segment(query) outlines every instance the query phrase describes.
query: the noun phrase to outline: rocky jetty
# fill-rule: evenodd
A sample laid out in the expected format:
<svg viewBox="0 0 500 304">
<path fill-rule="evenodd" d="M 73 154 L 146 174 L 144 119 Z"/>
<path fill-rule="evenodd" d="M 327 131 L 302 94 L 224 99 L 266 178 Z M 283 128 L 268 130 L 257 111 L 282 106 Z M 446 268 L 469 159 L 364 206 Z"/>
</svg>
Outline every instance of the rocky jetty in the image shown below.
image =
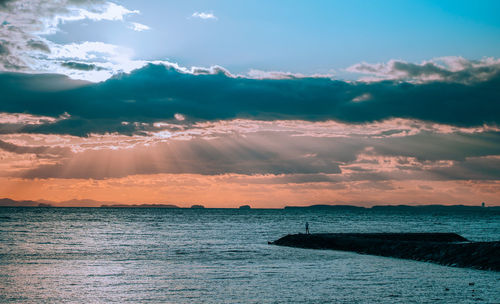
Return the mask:
<svg viewBox="0 0 500 304">
<path fill-rule="evenodd" d="M 487 270 L 500 271 L 500 241 L 490 242 L 472 242 L 455 233 L 327 233 L 325 234 L 291 234 L 269 243 L 275 245 L 314 249 L 326 249 L 348 251 L 381 256 L 430 262 L 448 266 L 463 267 Z"/>
</svg>

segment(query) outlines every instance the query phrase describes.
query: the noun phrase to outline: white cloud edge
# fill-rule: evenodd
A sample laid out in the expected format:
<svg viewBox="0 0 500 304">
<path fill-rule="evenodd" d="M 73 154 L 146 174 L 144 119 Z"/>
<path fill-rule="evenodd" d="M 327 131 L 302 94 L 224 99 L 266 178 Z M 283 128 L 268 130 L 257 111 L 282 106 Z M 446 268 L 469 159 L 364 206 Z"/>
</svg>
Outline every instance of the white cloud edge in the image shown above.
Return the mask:
<svg viewBox="0 0 500 304">
<path fill-rule="evenodd" d="M 59 25 L 66 22 L 85 20 L 86 19 L 96 21 L 108 20 L 109 21 L 124 21 L 124 17 L 127 15 L 140 14 L 140 10 L 130 10 L 120 5 L 110 2 L 106 2 L 105 4 L 95 7 L 96 11 L 92 11 L 78 7 L 68 7 L 69 14 L 56 15 L 53 19 L 44 19 L 44 25 L 45 29 L 39 32 L 35 32 L 34 34 L 52 34 L 58 31 Z"/>
<path fill-rule="evenodd" d="M 197 18 L 205 20 L 218 20 L 218 16 L 217 18 L 212 12 L 201 12 L 195 11 L 191 16 L 191 18 Z"/>
<path fill-rule="evenodd" d="M 131 22 L 128 27 L 128 28 L 138 32 L 146 31 L 152 29 L 148 26 L 137 22 Z"/>
<path fill-rule="evenodd" d="M 94 81 L 102 81 L 119 72 L 129 72 L 150 63 L 161 64 L 174 68 L 184 73 L 201 74 L 215 74 L 222 73 L 229 77 L 239 77 L 257 79 L 286 79 L 312 77 L 333 78 L 333 75 L 308 75 L 279 71 L 266 71 L 251 69 L 245 74 L 233 74 L 221 66 L 183 68 L 179 64 L 166 61 L 148 61 L 131 59 L 134 57 L 133 50 L 107 43 L 86 41 L 81 43 L 59 44 L 44 39 L 39 33 L 57 29 L 61 23 L 86 19 L 98 21 L 105 20 L 123 21 L 125 16 L 133 14 L 140 14 L 140 10 L 131 10 L 112 2 L 104 2 L 100 4 L 93 3 L 84 8 L 73 6 L 68 7 L 66 11 L 41 20 L 52 20 L 47 23 L 42 23 L 42 28 L 37 29 L 33 28 L 25 32 L 32 36 L 27 37 L 42 42 L 49 46 L 51 53 L 45 53 L 39 50 L 24 50 L 29 57 L 23 58 L 29 62 L 30 73 L 43 72 L 53 72 L 65 74 L 73 78 Z M 356 81 L 398 80 L 423 82 L 437 80 L 444 80 L 438 75 L 425 75 L 412 79 L 393 66 L 396 62 L 421 67 L 430 64 L 452 73 L 459 72 L 467 69 L 491 66 L 500 66 L 500 59 L 488 57 L 478 60 L 470 60 L 457 56 L 435 58 L 419 63 L 406 62 L 402 60 L 391 60 L 385 63 L 370 64 L 366 63 L 359 63 L 348 67 L 344 71 L 355 74 L 369 75 Z M 66 61 L 75 61 L 96 66 L 99 69 L 88 71 L 74 70 L 61 67 L 61 63 Z M 212 12 L 194 12 L 191 17 L 205 19 L 218 19 Z M 129 22 L 130 27 L 134 30 L 139 31 L 150 29 L 147 25 L 135 22 Z M 476 79 L 482 80 L 490 78 L 492 73 L 483 73 Z"/>
</svg>

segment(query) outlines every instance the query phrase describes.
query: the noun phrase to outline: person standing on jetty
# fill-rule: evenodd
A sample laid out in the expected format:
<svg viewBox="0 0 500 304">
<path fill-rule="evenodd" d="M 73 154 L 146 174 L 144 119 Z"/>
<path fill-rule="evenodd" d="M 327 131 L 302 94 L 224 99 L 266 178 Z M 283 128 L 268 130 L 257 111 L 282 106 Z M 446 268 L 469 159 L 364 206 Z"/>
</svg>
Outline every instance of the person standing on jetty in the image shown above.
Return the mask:
<svg viewBox="0 0 500 304">
<path fill-rule="evenodd" d="M 309 223 L 307 222 L 306 221 L 305 226 L 306 234 L 310 234 L 309 229 Z"/>
</svg>

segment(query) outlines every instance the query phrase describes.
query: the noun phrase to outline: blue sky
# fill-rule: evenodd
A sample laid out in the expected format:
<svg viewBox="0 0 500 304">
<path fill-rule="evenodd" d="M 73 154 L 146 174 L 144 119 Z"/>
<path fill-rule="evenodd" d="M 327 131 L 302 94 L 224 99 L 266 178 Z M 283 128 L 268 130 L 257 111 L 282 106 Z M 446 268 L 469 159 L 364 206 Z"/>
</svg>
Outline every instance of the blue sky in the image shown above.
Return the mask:
<svg viewBox="0 0 500 304">
<path fill-rule="evenodd" d="M 83 20 L 75 22 L 68 22 L 60 26 L 61 30 L 46 38 L 58 43 L 66 43 L 88 41 L 100 41 L 127 47 L 134 50 L 134 59 L 169 60 L 184 66 L 202 66 L 221 65 L 235 73 L 244 73 L 251 69 L 288 71 L 307 74 L 336 72 L 342 74 L 342 69 L 360 62 L 378 63 L 394 59 L 416 62 L 443 56 L 460 56 L 470 59 L 479 59 L 486 56 L 498 57 L 500 52 L 500 2 L 495 1 L 283 1 L 121 1 L 117 3 L 131 10 L 139 10 L 140 14 L 128 16 L 127 21 L 139 22 L 150 27 L 149 31 L 135 32 L 116 22 Z M 203 19 L 191 17 L 194 12 L 212 13 L 217 19 Z"/>
</svg>

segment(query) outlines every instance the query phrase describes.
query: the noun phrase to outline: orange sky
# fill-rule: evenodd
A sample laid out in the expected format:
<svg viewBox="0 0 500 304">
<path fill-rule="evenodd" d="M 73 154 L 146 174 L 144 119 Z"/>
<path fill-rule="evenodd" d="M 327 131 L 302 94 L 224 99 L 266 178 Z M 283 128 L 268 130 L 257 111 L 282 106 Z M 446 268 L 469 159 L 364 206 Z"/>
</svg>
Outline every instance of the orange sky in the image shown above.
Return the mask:
<svg viewBox="0 0 500 304">
<path fill-rule="evenodd" d="M 500 190 L 500 182 L 482 182 L 450 181 L 430 182 L 409 180 L 409 181 L 371 182 L 362 181 L 358 182 L 327 183 L 323 182 L 313 183 L 283 183 L 282 176 L 255 176 L 233 175 L 209 176 L 186 174 L 161 174 L 157 175 L 141 175 L 101 180 L 81 179 L 37 179 L 33 180 L 5 178 L 0 179 L 0 196 L 7 197 L 18 200 L 29 200 L 44 199 L 54 201 L 63 201 L 71 199 L 87 199 L 123 203 L 160 203 L 173 204 L 183 207 L 188 207 L 194 204 L 201 204 L 207 207 L 237 207 L 244 204 L 249 204 L 255 208 L 279 208 L 289 205 L 305 205 L 326 203 L 333 204 L 352 204 L 362 206 L 386 204 L 455 204 L 478 205 L 483 201 L 488 205 L 498 205 L 498 194 Z M 75 205 L 88 206 L 94 205 L 88 203 Z"/>
</svg>

